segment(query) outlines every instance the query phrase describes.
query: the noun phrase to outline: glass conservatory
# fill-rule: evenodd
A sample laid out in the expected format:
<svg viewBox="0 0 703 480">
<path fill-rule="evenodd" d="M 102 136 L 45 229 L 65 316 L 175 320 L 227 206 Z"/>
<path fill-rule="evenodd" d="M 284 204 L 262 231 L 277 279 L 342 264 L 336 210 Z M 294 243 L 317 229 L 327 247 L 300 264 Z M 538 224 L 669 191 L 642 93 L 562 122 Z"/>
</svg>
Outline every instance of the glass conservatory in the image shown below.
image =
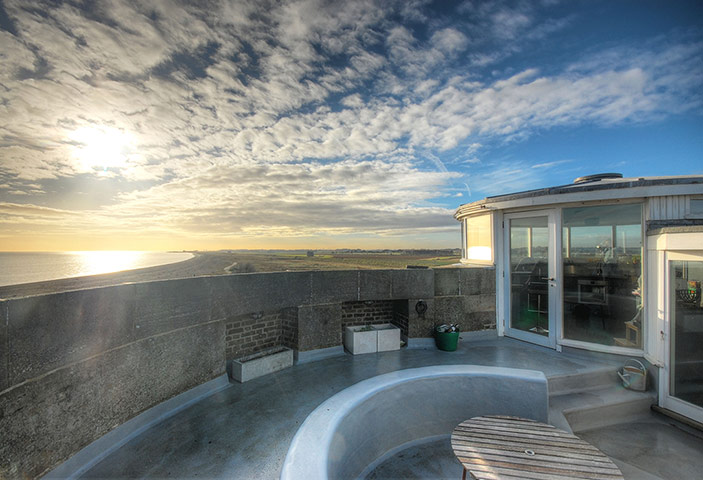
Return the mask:
<svg viewBox="0 0 703 480">
<path fill-rule="evenodd" d="M 599 174 L 576 179 L 573 184 L 491 197 L 459 207 L 454 216 L 462 223 L 462 263 L 496 265 L 497 333 L 559 350 L 568 347 L 644 358 L 658 369 L 660 405 L 703 422 L 703 348 L 703 305 L 701 297 L 703 278 L 703 176 L 621 178 L 621 174 Z"/>
</svg>

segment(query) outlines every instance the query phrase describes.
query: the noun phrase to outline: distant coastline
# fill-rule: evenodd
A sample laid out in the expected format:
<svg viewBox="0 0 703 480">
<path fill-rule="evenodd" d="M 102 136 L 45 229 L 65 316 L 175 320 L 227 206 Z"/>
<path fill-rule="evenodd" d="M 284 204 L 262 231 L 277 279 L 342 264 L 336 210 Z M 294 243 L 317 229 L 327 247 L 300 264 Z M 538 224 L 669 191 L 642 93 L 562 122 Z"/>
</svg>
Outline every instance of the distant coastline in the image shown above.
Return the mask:
<svg viewBox="0 0 703 480">
<path fill-rule="evenodd" d="M 4 299 L 45 294 L 130 283 L 164 280 L 205 275 L 220 274 L 225 273 L 224 268 L 233 263 L 232 255 L 226 255 L 222 259 L 220 255 L 191 252 L 192 258 L 174 263 L 104 274 L 84 276 L 43 281 L 16 285 L 0 286 L 0 299 Z"/>
<path fill-rule="evenodd" d="M 239 273 L 286 271 L 327 270 L 382 269 L 406 268 L 411 265 L 433 268 L 451 265 L 459 262 L 459 254 L 454 248 L 441 250 L 399 250 L 365 251 L 361 250 L 309 251 L 288 250 L 248 251 L 236 250 L 214 251 L 192 251 L 193 258 L 175 263 L 97 275 L 84 276 L 6 286 L 0 286 L 0 300 L 14 298 L 63 292 L 124 284 Z"/>
</svg>

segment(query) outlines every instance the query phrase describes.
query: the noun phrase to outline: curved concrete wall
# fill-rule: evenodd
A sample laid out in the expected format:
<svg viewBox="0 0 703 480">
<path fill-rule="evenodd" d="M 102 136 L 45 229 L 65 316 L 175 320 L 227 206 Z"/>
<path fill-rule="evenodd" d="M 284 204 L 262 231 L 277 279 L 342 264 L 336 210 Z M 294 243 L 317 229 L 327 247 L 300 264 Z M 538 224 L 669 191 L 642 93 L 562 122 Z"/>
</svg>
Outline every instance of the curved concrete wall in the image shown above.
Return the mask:
<svg viewBox="0 0 703 480">
<path fill-rule="evenodd" d="M 323 403 L 309 415 L 294 437 L 285 460 L 281 475 L 282 480 L 342 478 L 356 478 L 372 464 L 389 452 L 401 446 L 411 444 L 425 438 L 450 434 L 456 425 L 471 417 L 490 414 L 513 415 L 545 422 L 548 418 L 548 393 L 547 380 L 542 372 L 494 367 L 464 365 L 427 367 L 397 371 L 363 381 L 338 393 Z"/>
<path fill-rule="evenodd" d="M 427 299 L 430 308 L 422 319 L 411 309 L 409 336 L 430 337 L 436 310 L 444 321 L 459 321 L 465 328 L 474 323 L 479 329 L 494 313 L 494 270 L 441 269 L 425 270 L 296 272 L 232 275 L 132 284 L 5 300 L 0 302 L 0 478 L 35 477 L 45 473 L 93 441 L 147 409 L 225 373 L 226 345 L 225 323 L 244 314 L 293 307 L 297 308 L 297 350 L 306 351 L 341 345 L 341 302 L 406 299 L 413 307 L 417 299 Z"/>
</svg>

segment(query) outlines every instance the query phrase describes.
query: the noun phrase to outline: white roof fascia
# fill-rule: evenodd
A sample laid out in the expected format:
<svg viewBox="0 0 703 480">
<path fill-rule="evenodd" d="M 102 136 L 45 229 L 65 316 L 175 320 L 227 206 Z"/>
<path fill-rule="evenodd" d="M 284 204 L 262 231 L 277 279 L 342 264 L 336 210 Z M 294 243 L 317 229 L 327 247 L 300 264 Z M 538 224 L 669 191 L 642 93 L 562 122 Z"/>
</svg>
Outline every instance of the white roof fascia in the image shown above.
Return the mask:
<svg viewBox="0 0 703 480">
<path fill-rule="evenodd" d="M 503 201 L 488 201 L 485 205 L 487 209 L 497 209 L 501 210 L 515 208 L 584 202 L 588 201 L 632 199 L 663 196 L 701 194 L 703 189 L 700 184 L 690 184 L 688 185 L 663 185 L 606 189 L 582 192 L 551 194 L 532 197 L 527 197 Z"/>
</svg>

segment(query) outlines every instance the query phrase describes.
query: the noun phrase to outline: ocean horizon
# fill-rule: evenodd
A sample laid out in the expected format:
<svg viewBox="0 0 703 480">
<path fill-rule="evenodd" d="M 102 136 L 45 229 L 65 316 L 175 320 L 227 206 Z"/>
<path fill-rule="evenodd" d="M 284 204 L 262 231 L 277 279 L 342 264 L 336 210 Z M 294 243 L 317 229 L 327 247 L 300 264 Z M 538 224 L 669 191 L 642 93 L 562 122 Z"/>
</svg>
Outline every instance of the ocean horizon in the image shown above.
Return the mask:
<svg viewBox="0 0 703 480">
<path fill-rule="evenodd" d="M 192 253 L 180 252 L 123 251 L 77 251 L 73 252 L 0 252 L 0 286 L 18 285 L 22 284 L 118 272 L 175 263 L 187 260 L 193 257 Z"/>
</svg>

